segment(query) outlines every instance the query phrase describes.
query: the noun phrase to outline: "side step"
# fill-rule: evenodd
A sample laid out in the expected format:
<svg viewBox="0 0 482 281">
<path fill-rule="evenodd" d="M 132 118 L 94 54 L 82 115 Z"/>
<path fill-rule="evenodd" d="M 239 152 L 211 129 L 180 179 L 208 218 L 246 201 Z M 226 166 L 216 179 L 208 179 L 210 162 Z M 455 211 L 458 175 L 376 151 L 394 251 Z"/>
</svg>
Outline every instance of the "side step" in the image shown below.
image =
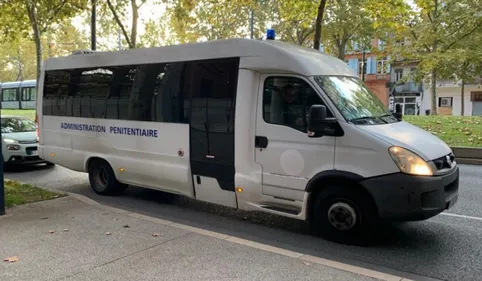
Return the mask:
<svg viewBox="0 0 482 281">
<path fill-rule="evenodd" d="M 284 213 L 292 215 L 298 215 L 302 212 L 299 210 L 288 209 L 276 206 L 262 206 L 263 209 L 267 209 L 270 210 Z"/>
</svg>

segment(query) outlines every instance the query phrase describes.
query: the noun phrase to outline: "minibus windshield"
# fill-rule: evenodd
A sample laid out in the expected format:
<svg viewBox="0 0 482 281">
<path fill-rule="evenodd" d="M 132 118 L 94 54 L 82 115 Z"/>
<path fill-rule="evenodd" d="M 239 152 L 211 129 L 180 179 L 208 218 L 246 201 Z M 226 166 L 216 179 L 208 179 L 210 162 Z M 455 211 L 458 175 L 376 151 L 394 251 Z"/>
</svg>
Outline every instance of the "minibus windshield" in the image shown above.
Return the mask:
<svg viewBox="0 0 482 281">
<path fill-rule="evenodd" d="M 315 76 L 314 79 L 316 82 L 328 96 L 347 121 L 359 124 L 382 124 L 396 122 L 398 121 L 388 110 L 384 105 L 364 84 L 359 78 L 343 76 Z"/>
</svg>

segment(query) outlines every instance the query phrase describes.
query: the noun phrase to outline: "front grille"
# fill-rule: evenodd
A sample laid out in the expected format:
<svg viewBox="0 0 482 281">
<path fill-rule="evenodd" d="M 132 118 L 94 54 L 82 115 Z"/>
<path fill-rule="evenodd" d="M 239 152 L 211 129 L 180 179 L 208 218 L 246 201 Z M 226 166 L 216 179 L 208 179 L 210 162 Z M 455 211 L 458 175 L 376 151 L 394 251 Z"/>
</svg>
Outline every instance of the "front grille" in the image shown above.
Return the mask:
<svg viewBox="0 0 482 281">
<path fill-rule="evenodd" d="M 437 170 L 448 169 L 452 168 L 452 164 L 455 160 L 455 157 L 453 153 L 451 153 L 449 154 L 444 156 L 433 160 L 433 162 L 435 165 L 437 169 Z"/>
<path fill-rule="evenodd" d="M 37 147 L 27 147 L 26 150 L 27 155 L 36 155 L 37 153 Z"/>
</svg>

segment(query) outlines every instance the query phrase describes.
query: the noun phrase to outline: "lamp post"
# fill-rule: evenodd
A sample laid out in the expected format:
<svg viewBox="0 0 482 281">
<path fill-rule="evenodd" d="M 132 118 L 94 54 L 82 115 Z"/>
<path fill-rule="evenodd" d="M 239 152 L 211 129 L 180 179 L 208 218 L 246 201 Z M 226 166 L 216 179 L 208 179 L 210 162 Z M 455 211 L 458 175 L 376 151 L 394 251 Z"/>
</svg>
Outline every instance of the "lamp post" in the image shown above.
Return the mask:
<svg viewBox="0 0 482 281">
<path fill-rule="evenodd" d="M 91 19 L 91 48 L 94 52 L 96 49 L 96 0 L 92 0 L 92 4 Z"/>
<path fill-rule="evenodd" d="M 4 178 L 4 162 L 1 158 L 0 165 L 0 175 L 1 179 L 0 188 L 0 216 L 5 215 L 5 197 Z M 0 144 L 0 156 L 1 154 L 3 159 L 3 157 L 2 146 L 3 146 L 3 141 L 0 142 L 2 142 L 2 144 Z M 0 140 L 1 140 L 2 140 L 1 131 L 1 121 L 0 123 Z"/>
<path fill-rule="evenodd" d="M 366 63 L 366 53 L 365 48 L 363 48 L 362 53 L 362 81 L 365 81 Z"/>
</svg>

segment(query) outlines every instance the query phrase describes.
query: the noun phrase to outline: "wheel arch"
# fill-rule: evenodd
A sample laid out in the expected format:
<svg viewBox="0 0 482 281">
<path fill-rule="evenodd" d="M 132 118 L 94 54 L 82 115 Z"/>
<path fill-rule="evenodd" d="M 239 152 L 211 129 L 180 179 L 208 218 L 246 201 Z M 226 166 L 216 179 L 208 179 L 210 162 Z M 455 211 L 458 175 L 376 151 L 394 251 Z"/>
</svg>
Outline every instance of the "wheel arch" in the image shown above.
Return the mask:
<svg viewBox="0 0 482 281">
<path fill-rule="evenodd" d="M 351 189 L 355 189 L 361 192 L 370 199 L 378 215 L 378 207 L 372 195 L 361 183 L 365 178 L 362 176 L 352 172 L 337 170 L 330 170 L 328 171 L 324 171 L 319 173 L 309 180 L 305 190 L 308 194 L 309 193 L 307 205 L 307 211 L 306 216 L 308 221 L 312 219 L 313 202 L 319 194 L 325 190 L 329 187 L 335 185 L 340 185 L 346 188 Z"/>
<path fill-rule="evenodd" d="M 112 165 L 105 159 L 101 157 L 96 156 L 92 156 L 88 158 L 85 163 L 85 167 L 84 167 L 86 172 L 89 172 L 89 168 L 92 163 L 96 160 L 104 161 L 112 167 Z"/>
</svg>

